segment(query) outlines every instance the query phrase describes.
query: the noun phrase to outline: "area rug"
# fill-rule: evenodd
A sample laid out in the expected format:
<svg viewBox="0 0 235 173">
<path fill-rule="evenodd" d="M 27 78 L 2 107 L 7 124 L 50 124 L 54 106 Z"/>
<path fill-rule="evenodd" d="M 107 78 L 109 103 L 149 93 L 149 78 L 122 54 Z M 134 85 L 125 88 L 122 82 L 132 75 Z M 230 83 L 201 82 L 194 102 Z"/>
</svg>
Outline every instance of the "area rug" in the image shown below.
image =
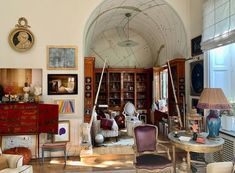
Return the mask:
<svg viewBox="0 0 235 173">
<path fill-rule="evenodd" d="M 77 172 L 65 171 L 65 173 L 134 173 L 137 171 L 133 170 L 110 170 L 106 171 L 103 170 L 99 171 L 88 171 L 84 172 L 78 171 Z"/>
<path fill-rule="evenodd" d="M 117 141 L 115 140 L 117 139 L 111 138 L 107 140 L 102 144 L 99 146 L 107 146 L 105 147 L 114 146 L 132 146 L 134 143 L 133 137 L 125 136 L 121 136 L 123 137 L 119 137 Z"/>
</svg>

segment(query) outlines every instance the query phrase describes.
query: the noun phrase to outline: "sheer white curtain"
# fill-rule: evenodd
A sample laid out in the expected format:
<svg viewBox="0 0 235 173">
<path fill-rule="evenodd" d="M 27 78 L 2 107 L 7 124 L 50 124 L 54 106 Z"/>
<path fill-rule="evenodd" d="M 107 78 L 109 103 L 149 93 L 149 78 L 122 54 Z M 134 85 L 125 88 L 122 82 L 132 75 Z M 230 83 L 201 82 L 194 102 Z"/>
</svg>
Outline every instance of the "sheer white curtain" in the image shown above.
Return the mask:
<svg viewBox="0 0 235 173">
<path fill-rule="evenodd" d="M 235 42 L 235 0 L 205 0 L 204 4 L 203 5 L 203 28 L 202 41 L 201 46 L 204 51 L 207 50 L 218 47 L 222 45 L 231 44 L 229 43 Z"/>
</svg>

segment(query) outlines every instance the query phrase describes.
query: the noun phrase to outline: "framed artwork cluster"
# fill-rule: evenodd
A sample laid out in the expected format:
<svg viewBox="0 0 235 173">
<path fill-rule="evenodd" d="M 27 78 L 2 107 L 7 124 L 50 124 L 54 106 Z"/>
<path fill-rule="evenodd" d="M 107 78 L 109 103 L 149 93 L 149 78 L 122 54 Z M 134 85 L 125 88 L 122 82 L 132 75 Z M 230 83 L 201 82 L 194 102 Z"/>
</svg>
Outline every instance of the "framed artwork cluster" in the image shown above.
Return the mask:
<svg viewBox="0 0 235 173">
<path fill-rule="evenodd" d="M 60 72 L 51 74 L 47 74 L 47 95 L 54 95 L 59 96 L 53 99 L 54 103 L 58 105 L 58 111 L 60 116 L 69 115 L 74 115 L 76 112 L 76 99 L 69 97 L 63 97 L 66 95 L 74 95 L 78 94 L 78 73 L 71 73 L 71 69 L 72 70 L 77 71 L 78 67 L 78 50 L 77 46 L 71 45 L 47 45 L 47 70 L 56 71 L 64 70 L 61 74 Z M 64 120 L 59 122 L 58 127 L 58 134 L 53 134 L 53 143 L 62 142 L 70 142 L 70 120 Z M 63 72 L 68 70 L 69 72 Z"/>
<path fill-rule="evenodd" d="M 47 48 L 47 69 L 52 71 L 69 70 L 77 70 L 78 68 L 78 50 L 77 46 L 73 45 L 48 45 Z M 78 94 L 78 74 L 67 72 L 69 73 L 59 73 L 47 74 L 47 94 L 50 95 L 58 95 L 56 96 L 63 95 L 74 95 Z M 75 100 L 76 99 L 60 98 L 56 98 L 55 100 L 54 98 L 54 103 L 59 105 L 59 114 L 62 115 L 71 115 L 75 114 L 76 107 Z"/>
</svg>

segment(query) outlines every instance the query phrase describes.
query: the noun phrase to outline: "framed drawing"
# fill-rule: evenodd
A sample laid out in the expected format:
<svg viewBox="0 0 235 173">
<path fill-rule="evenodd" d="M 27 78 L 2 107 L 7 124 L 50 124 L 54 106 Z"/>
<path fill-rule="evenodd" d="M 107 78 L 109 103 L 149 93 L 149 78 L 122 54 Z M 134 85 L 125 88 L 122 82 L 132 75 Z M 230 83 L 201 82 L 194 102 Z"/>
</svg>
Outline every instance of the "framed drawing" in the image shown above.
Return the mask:
<svg viewBox="0 0 235 173">
<path fill-rule="evenodd" d="M 58 128 L 58 133 L 59 134 L 53 135 L 53 142 L 69 142 L 70 140 L 70 124 L 69 120 L 64 120 L 66 121 L 59 121 Z"/>
<path fill-rule="evenodd" d="M 48 74 L 48 95 L 67 95 L 76 94 L 78 93 L 77 84 L 77 74 Z"/>
<path fill-rule="evenodd" d="M 192 57 L 195 56 L 199 55 L 203 53 L 201 49 L 201 45 L 199 44 L 201 44 L 201 40 L 202 36 L 200 35 L 196 37 L 191 40 L 191 53 Z"/>
<path fill-rule="evenodd" d="M 75 112 L 75 99 L 56 99 L 55 98 L 54 103 L 59 105 L 59 114 L 66 115 L 70 114 L 74 114 Z"/>
<path fill-rule="evenodd" d="M 18 24 L 17 23 L 16 28 L 11 31 L 8 38 L 9 43 L 11 47 L 15 50 L 19 52 L 24 52 L 32 48 L 32 47 L 34 43 L 34 36 L 32 32 L 27 28 L 31 27 L 29 26 L 26 18 L 22 17 L 20 19 L 19 17 Z"/>
<path fill-rule="evenodd" d="M 65 70 L 73 70 L 77 69 L 77 59 L 78 53 L 77 46 L 56 46 L 50 45 L 48 46 L 47 47 L 47 68 L 50 70 L 60 70 L 58 69 Z"/>
</svg>

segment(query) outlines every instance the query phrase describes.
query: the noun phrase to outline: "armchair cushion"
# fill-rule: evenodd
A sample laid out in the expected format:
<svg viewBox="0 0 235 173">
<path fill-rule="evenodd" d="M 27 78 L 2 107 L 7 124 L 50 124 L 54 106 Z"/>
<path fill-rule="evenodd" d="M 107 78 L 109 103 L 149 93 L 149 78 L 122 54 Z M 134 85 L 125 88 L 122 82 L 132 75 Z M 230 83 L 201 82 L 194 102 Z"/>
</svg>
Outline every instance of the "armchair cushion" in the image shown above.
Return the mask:
<svg viewBox="0 0 235 173">
<path fill-rule="evenodd" d="M 6 157 L 2 156 L 0 156 L 0 170 L 2 170 L 8 168 L 8 163 Z"/>
<path fill-rule="evenodd" d="M 233 168 L 233 162 L 214 162 L 216 163 L 211 163 L 207 165 L 206 170 L 207 173 L 234 173 L 232 172 Z"/>
<path fill-rule="evenodd" d="M 138 156 L 137 155 L 135 166 L 137 167 L 135 168 L 142 169 L 151 169 L 149 170 L 156 169 L 166 169 L 164 168 L 172 167 L 172 162 L 165 157 L 163 156 L 152 154 L 146 154 Z"/>
<path fill-rule="evenodd" d="M 101 121 L 101 128 L 105 130 L 112 130 L 113 120 L 105 118 L 102 118 Z"/>
</svg>

